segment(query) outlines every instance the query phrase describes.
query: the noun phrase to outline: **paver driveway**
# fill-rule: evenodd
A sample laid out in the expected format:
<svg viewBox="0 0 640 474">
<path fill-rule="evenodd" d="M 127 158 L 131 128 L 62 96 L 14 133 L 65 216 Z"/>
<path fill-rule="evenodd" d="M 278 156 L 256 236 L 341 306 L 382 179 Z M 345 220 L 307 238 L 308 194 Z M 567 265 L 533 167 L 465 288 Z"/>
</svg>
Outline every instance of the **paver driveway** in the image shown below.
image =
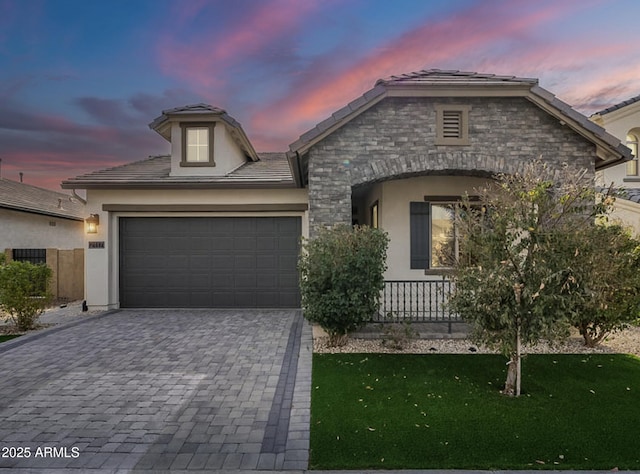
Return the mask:
<svg viewBox="0 0 640 474">
<path fill-rule="evenodd" d="M 254 310 L 124 310 L 93 318 L 38 337 L 26 337 L 18 347 L 11 342 L 0 345 L 0 456 L 0 467 L 162 470 L 305 469 L 308 461 L 308 439 L 311 344 L 310 328 L 303 321 L 299 311 Z"/>
</svg>

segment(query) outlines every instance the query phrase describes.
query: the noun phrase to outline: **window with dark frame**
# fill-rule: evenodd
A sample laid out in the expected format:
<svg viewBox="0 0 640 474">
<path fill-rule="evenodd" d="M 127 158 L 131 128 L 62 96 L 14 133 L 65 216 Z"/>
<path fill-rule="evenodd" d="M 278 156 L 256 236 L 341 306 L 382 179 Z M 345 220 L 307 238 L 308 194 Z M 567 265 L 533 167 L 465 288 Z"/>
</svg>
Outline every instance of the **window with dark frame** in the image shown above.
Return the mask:
<svg viewBox="0 0 640 474">
<path fill-rule="evenodd" d="M 28 262 L 34 264 L 46 264 L 46 249 L 12 249 L 12 260 L 22 262 Z"/>
<path fill-rule="evenodd" d="M 435 196 L 423 202 L 410 202 L 410 269 L 439 270 L 451 269 L 459 254 L 458 237 L 455 222 L 456 213 L 458 212 L 460 199 L 455 197 L 439 197 Z"/>
<path fill-rule="evenodd" d="M 214 148 L 214 129 L 215 123 L 181 123 L 182 133 L 182 153 L 181 166 L 215 166 L 214 156 L 213 152 Z"/>
</svg>

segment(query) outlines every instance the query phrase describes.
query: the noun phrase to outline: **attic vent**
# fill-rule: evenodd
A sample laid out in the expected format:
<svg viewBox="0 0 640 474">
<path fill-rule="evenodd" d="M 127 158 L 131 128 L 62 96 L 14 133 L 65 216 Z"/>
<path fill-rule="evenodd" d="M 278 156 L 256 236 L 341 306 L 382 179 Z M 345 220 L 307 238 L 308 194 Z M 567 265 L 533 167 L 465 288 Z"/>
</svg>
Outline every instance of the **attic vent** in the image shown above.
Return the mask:
<svg viewBox="0 0 640 474">
<path fill-rule="evenodd" d="M 470 145 L 468 130 L 470 106 L 464 105 L 436 105 L 436 134 L 435 145 Z"/>
<path fill-rule="evenodd" d="M 461 131 L 462 121 L 462 111 L 451 111 L 445 110 L 442 114 L 442 134 L 443 138 L 448 138 L 457 139 L 461 138 L 462 130 Z"/>
</svg>

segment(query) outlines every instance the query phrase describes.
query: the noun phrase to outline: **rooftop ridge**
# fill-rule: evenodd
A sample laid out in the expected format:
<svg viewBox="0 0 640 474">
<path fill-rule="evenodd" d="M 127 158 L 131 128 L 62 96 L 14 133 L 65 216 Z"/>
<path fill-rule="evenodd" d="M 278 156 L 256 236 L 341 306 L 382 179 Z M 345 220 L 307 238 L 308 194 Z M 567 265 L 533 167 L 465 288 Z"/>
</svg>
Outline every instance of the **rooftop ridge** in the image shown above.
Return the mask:
<svg viewBox="0 0 640 474">
<path fill-rule="evenodd" d="M 640 101 L 640 94 L 629 99 L 623 101 L 601 110 L 594 113 L 592 116 L 597 115 L 603 115 L 620 109 L 637 102 Z"/>
<path fill-rule="evenodd" d="M 398 75 L 394 75 L 380 79 L 374 84 L 378 85 L 383 84 L 383 85 L 395 83 L 410 82 L 417 79 L 430 78 L 435 78 L 440 77 L 449 79 L 454 78 L 464 78 L 482 80 L 494 80 L 502 82 L 524 82 L 534 84 L 538 84 L 538 79 L 534 78 L 527 78 L 515 76 L 490 74 L 467 71 L 453 70 L 429 69 L 416 71 Z"/>
</svg>

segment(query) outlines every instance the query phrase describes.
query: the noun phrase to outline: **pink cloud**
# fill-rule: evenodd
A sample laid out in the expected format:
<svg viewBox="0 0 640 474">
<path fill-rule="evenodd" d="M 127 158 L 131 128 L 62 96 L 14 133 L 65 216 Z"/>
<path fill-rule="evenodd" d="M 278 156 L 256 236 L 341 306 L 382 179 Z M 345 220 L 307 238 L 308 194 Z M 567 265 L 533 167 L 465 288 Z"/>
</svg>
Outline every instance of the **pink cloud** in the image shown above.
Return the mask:
<svg viewBox="0 0 640 474">
<path fill-rule="evenodd" d="M 434 67 L 468 70 L 469 66 L 482 62 L 484 53 L 497 44 L 522 41 L 533 28 L 557 19 L 582 5 L 576 2 L 553 2 L 546 5 L 535 4 L 536 9 L 532 10 L 529 2 L 516 2 L 504 0 L 487 9 L 485 4 L 481 3 L 452 17 L 427 23 L 405 34 L 369 55 L 336 72 L 333 79 L 322 69 L 326 66 L 326 57 L 313 64 L 303 77 L 291 87 L 288 95 L 256 111 L 251 118 L 250 129 L 267 130 L 277 124 L 276 132 L 283 140 L 288 135 L 290 144 L 295 138 L 295 134 L 303 131 L 300 126 L 312 126 L 372 87 L 375 80 L 384 76 Z M 278 111 L 278 119 L 274 120 L 273 111 Z"/>
<path fill-rule="evenodd" d="M 19 182 L 21 171 L 23 175 L 23 182 L 32 185 L 49 189 L 60 190 L 60 184 L 62 179 L 93 171 L 98 168 L 116 166 L 124 163 L 108 155 L 79 150 L 75 151 L 71 150 L 62 152 L 42 151 L 20 151 L 3 153 L 1 177 Z"/>
<path fill-rule="evenodd" d="M 176 77 L 199 89 L 206 94 L 211 94 L 212 88 L 220 88 L 235 77 L 230 72 L 233 65 L 247 60 L 247 56 L 257 56 L 274 42 L 285 36 L 316 8 L 317 2 L 292 0 L 271 0 L 250 3 L 252 9 L 244 12 L 240 18 L 227 24 L 223 30 L 207 29 L 201 34 L 191 38 L 189 43 L 179 43 L 172 37 L 168 37 L 159 45 L 159 58 L 161 70 L 167 75 Z M 185 20 L 192 20 L 210 4 L 200 2 L 191 6 L 190 14 L 183 16 L 185 30 L 193 27 Z"/>
<path fill-rule="evenodd" d="M 133 125 L 133 119 L 110 125 L 91 126 L 61 116 L 23 110 L 17 105 L 4 102 L 0 107 L 0 142 L 2 142 L 2 177 L 18 180 L 19 172 L 24 172 L 30 184 L 59 190 L 60 180 L 93 170 L 146 158 L 148 155 L 168 152 L 168 143 L 146 127 L 146 120 Z M 104 122 L 112 122 L 119 112 L 126 112 L 122 103 L 98 100 L 83 101 L 85 109 L 95 117 Z"/>
<path fill-rule="evenodd" d="M 564 92 L 564 99 L 586 114 L 590 114 L 640 94 L 638 86 L 638 79 L 640 75 L 640 63 L 624 63 L 616 65 L 609 65 L 598 70 L 592 71 L 590 75 L 586 77 L 572 88 Z"/>
</svg>

